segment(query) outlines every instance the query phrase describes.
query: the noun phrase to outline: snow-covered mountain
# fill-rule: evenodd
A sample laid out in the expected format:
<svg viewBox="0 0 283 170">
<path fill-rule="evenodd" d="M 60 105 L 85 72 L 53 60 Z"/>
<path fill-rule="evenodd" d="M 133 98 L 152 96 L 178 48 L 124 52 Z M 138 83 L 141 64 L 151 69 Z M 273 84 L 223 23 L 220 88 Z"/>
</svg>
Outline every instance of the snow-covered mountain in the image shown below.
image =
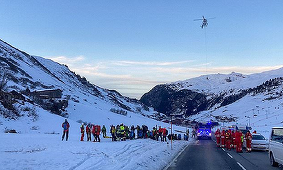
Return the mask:
<svg viewBox="0 0 283 170">
<path fill-rule="evenodd" d="M 201 111 L 216 108 L 230 104 L 249 94 L 257 94 L 276 89 L 277 98 L 282 96 L 282 90 L 283 68 L 279 69 L 250 75 L 244 75 L 239 73 L 206 75 L 182 81 L 159 85 L 155 86 L 152 90 L 142 96 L 141 101 L 145 104 L 153 107 L 157 110 L 168 115 L 173 113 L 191 115 L 198 113 Z"/>
<path fill-rule="evenodd" d="M 249 125 L 256 129 L 260 129 L 263 131 L 268 131 L 271 126 L 283 126 L 283 115 L 282 111 L 283 103 L 283 68 L 249 75 L 244 75 L 239 73 L 206 75 L 186 80 L 156 86 L 142 97 L 141 101 L 147 105 L 153 107 L 158 111 L 160 111 L 166 114 L 177 114 L 189 116 L 187 119 L 194 120 L 200 122 L 212 120 L 224 123 L 224 125 L 233 124 L 240 124 Z"/>
<path fill-rule="evenodd" d="M 230 74 L 216 74 L 206 75 L 186 80 L 174 82 L 169 84 L 173 89 L 181 90 L 184 89 L 192 90 L 197 92 L 204 93 L 208 95 L 216 94 L 229 93 L 229 94 L 236 93 L 241 90 L 245 90 L 247 89 L 256 87 L 271 79 L 273 79 L 283 77 L 283 68 L 280 68 L 280 69 L 268 71 L 265 72 L 248 75 L 244 75 L 240 73 L 237 73 L 233 72 Z"/>
<path fill-rule="evenodd" d="M 129 124 L 139 124 L 149 122 L 155 122 L 153 126 L 159 123 L 155 121 L 147 118 L 157 118 L 153 109 L 143 105 L 140 101 L 123 96 L 116 91 L 102 88 L 90 83 L 85 78 L 70 71 L 66 65 L 62 65 L 51 60 L 36 56 L 32 56 L 16 48 L 1 40 L 0 41 L 0 66 L 1 70 L 0 75 L 0 116 L 1 114 L 0 125 L 2 130 L 15 128 L 4 122 L 11 119 L 22 120 L 28 117 L 31 122 L 36 122 L 34 119 L 40 118 L 40 113 L 44 112 L 62 116 L 61 120 L 65 117 L 77 122 L 90 122 L 107 125 L 124 123 Z M 20 129 L 31 129 L 34 125 L 31 124 L 26 127 L 22 126 Z M 24 130 L 15 129 L 19 132 Z"/>
</svg>

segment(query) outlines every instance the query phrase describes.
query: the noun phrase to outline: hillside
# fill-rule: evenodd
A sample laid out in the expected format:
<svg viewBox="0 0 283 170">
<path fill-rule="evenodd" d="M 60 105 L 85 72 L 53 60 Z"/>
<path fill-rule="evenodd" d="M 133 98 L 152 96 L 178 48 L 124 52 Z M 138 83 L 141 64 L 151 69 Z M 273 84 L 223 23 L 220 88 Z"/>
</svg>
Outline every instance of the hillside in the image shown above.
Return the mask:
<svg viewBox="0 0 283 170">
<path fill-rule="evenodd" d="M 266 72 L 248 75 L 244 75 L 239 73 L 223 74 L 217 74 L 202 76 L 186 80 L 156 86 L 147 93 L 142 96 L 141 101 L 148 106 L 154 107 L 156 110 L 168 115 L 173 114 L 179 114 L 188 116 L 196 114 L 201 111 L 213 109 L 228 105 L 233 103 L 247 95 L 251 95 L 252 94 L 257 95 L 264 92 L 276 89 L 277 97 L 282 97 L 282 86 L 283 68 Z"/>
<path fill-rule="evenodd" d="M 127 124 L 138 124 L 151 122 L 150 125 L 154 126 L 159 123 L 152 119 L 161 119 L 162 115 L 157 116 L 153 109 L 146 106 L 137 100 L 123 96 L 116 91 L 102 88 L 90 83 L 83 77 L 72 72 L 66 65 L 62 65 L 51 60 L 36 56 L 32 56 L 0 40 L 0 65 L 1 69 L 0 78 L 0 115 L 2 115 L 0 119 L 1 133 L 6 129 L 14 129 L 21 132 L 23 128 L 15 129 L 17 127 L 12 127 L 11 123 L 4 123 L 13 121 L 18 124 L 22 124 L 24 119 L 27 126 L 23 129 L 31 129 L 38 120 L 42 119 L 41 113 L 55 115 L 59 115 L 60 121 L 66 118 L 79 122 L 90 122 L 108 125 L 124 123 Z M 36 125 L 36 129 L 44 128 Z"/>
</svg>

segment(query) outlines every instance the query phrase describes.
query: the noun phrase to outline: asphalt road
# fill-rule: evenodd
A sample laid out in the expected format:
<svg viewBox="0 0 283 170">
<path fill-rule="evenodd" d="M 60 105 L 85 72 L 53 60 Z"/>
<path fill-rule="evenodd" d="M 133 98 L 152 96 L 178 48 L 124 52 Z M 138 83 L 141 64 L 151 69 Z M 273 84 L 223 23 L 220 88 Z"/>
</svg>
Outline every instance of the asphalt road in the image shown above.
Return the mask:
<svg viewBox="0 0 283 170">
<path fill-rule="evenodd" d="M 260 151 L 254 151 L 250 153 L 242 152 L 244 153 L 236 153 L 235 150 L 228 151 L 228 150 L 216 147 L 215 141 L 210 140 L 196 140 L 184 150 L 180 156 L 176 158 L 168 168 L 168 170 L 283 170 L 283 167 L 272 167 L 269 163 L 268 152 Z"/>
</svg>

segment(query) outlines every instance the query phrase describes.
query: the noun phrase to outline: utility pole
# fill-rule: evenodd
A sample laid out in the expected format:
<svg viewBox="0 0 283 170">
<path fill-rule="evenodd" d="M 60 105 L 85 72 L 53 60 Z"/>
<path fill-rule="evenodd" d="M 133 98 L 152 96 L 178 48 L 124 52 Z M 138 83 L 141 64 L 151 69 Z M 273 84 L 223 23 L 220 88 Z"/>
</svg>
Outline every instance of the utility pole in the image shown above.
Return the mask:
<svg viewBox="0 0 283 170">
<path fill-rule="evenodd" d="M 172 119 L 173 115 L 171 115 L 171 151 L 172 149 L 172 140 L 173 136 L 172 131 Z"/>
</svg>

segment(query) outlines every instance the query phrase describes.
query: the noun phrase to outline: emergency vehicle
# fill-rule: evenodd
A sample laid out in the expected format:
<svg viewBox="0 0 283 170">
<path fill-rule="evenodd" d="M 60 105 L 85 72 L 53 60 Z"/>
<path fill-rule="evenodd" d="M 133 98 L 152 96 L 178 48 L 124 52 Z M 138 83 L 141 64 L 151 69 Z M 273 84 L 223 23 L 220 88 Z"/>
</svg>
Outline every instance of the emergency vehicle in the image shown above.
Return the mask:
<svg viewBox="0 0 283 170">
<path fill-rule="evenodd" d="M 211 125 L 208 123 L 204 123 L 206 124 L 199 124 L 199 126 L 197 130 L 197 139 L 211 139 L 211 134 L 212 136 L 211 129 Z"/>
</svg>

